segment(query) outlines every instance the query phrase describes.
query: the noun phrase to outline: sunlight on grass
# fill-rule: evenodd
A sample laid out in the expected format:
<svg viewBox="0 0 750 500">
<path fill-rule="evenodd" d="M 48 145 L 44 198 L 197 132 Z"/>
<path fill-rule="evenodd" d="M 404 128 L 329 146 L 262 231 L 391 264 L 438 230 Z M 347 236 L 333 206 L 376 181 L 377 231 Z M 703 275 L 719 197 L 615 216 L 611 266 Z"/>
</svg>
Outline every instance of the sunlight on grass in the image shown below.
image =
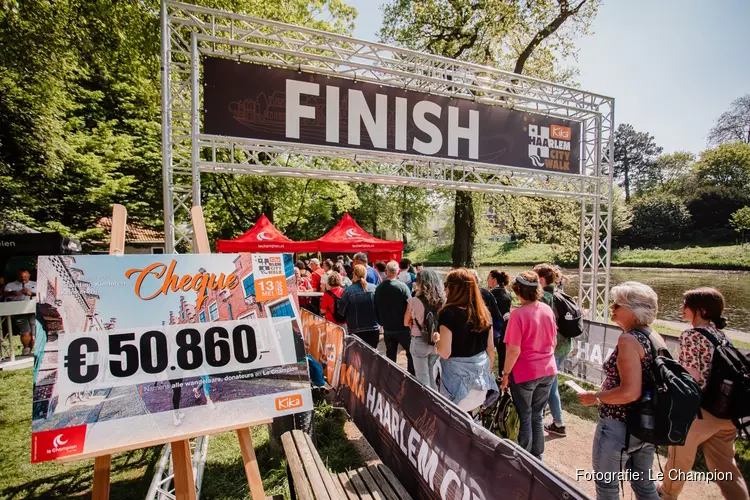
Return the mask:
<svg viewBox="0 0 750 500">
<path fill-rule="evenodd" d="M 14 498 L 85 497 L 90 495 L 93 479 L 93 459 L 63 464 L 52 461 L 34 465 L 30 464 L 31 430 L 32 368 L 15 371 L 0 371 L 0 483 L 1 498 Z M 215 499 L 248 499 L 249 491 L 238 441 L 234 431 L 210 436 L 201 497 Z M 363 462 L 353 444 L 348 441 L 344 432 L 345 414 L 333 408 L 326 400 L 316 403 L 314 432 L 317 450 L 330 469 L 339 472 L 362 466 Z M 111 500 L 144 498 L 158 463 L 162 446 L 112 455 Z M 250 429 L 267 496 L 282 495 L 289 499 L 284 452 L 271 446 L 268 427 L 263 425 Z"/>
</svg>

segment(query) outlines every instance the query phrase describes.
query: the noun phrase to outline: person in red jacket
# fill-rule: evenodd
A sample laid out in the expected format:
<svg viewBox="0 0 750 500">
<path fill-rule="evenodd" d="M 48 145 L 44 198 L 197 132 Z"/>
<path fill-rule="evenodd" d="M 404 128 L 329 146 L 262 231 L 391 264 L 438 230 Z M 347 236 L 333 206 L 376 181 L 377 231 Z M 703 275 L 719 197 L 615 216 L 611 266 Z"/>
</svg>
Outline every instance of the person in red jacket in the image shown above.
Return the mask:
<svg viewBox="0 0 750 500">
<path fill-rule="evenodd" d="M 346 325 L 346 322 L 337 322 L 334 316 L 335 298 L 339 298 L 343 295 L 344 289 L 341 285 L 342 281 L 341 274 L 334 272 L 329 275 L 328 284 L 327 282 L 328 288 L 321 300 L 321 312 L 328 321 L 342 325 Z"/>
</svg>

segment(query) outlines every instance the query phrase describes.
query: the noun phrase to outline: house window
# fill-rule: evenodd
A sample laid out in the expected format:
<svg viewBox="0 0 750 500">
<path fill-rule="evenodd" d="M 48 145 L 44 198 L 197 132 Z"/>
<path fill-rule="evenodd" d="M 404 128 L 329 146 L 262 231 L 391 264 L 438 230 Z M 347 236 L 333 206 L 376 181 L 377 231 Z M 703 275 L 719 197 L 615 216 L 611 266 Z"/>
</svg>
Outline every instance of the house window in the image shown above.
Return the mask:
<svg viewBox="0 0 750 500">
<path fill-rule="evenodd" d="M 164 254 L 164 248 L 162 247 L 151 247 L 151 253 L 154 254 Z"/>
<path fill-rule="evenodd" d="M 218 320 L 219 316 L 218 307 L 217 302 L 213 302 L 213 303 L 209 305 L 209 316 L 212 322 Z"/>
<path fill-rule="evenodd" d="M 245 277 L 242 282 L 245 297 L 252 295 L 254 296 L 255 294 L 254 280 L 254 276 L 252 273 Z"/>
<path fill-rule="evenodd" d="M 243 315 L 239 318 L 238 319 L 255 318 L 257 317 L 257 315 L 256 311 L 251 311 Z"/>
<path fill-rule="evenodd" d="M 292 254 L 283 254 L 284 269 L 285 277 L 289 278 L 290 277 L 294 276 L 294 262 Z"/>
<path fill-rule="evenodd" d="M 201 323 L 205 323 L 206 321 L 206 313 L 205 311 L 201 311 L 199 315 L 199 320 Z"/>
<path fill-rule="evenodd" d="M 294 310 L 291 304 L 288 299 L 285 299 L 276 304 L 270 305 L 269 309 L 271 317 L 295 317 Z"/>
</svg>

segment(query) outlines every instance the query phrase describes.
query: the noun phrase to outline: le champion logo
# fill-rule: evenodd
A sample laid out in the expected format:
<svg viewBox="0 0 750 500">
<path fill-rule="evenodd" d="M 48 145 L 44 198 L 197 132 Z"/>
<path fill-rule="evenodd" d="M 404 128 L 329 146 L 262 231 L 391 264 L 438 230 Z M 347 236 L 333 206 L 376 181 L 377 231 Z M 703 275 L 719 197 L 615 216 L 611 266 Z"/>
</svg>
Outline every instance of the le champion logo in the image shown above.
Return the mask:
<svg viewBox="0 0 750 500">
<path fill-rule="evenodd" d="M 86 433 L 86 425 L 77 426 L 34 433 L 32 435 L 32 463 L 36 463 L 83 453 Z"/>
<path fill-rule="evenodd" d="M 271 240 L 274 239 L 270 236 L 266 235 L 265 231 L 261 231 L 256 237 L 259 241 L 267 240 Z"/>
</svg>

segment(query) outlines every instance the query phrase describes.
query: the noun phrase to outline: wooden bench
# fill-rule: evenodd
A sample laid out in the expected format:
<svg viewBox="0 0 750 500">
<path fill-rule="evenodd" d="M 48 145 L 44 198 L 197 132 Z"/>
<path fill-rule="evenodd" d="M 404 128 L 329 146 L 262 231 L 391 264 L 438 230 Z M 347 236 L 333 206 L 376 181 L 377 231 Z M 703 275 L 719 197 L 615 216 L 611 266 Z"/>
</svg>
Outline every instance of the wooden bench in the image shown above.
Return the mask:
<svg viewBox="0 0 750 500">
<path fill-rule="evenodd" d="M 380 500 L 411 500 L 410 496 L 390 470 L 383 464 L 374 465 L 336 474 L 328 471 L 313 444 L 309 435 L 299 430 L 293 430 L 282 435 L 282 443 L 287 460 L 290 483 L 290 491 L 292 499 L 297 498 L 301 500 L 353 500 L 357 499 Z"/>
</svg>

